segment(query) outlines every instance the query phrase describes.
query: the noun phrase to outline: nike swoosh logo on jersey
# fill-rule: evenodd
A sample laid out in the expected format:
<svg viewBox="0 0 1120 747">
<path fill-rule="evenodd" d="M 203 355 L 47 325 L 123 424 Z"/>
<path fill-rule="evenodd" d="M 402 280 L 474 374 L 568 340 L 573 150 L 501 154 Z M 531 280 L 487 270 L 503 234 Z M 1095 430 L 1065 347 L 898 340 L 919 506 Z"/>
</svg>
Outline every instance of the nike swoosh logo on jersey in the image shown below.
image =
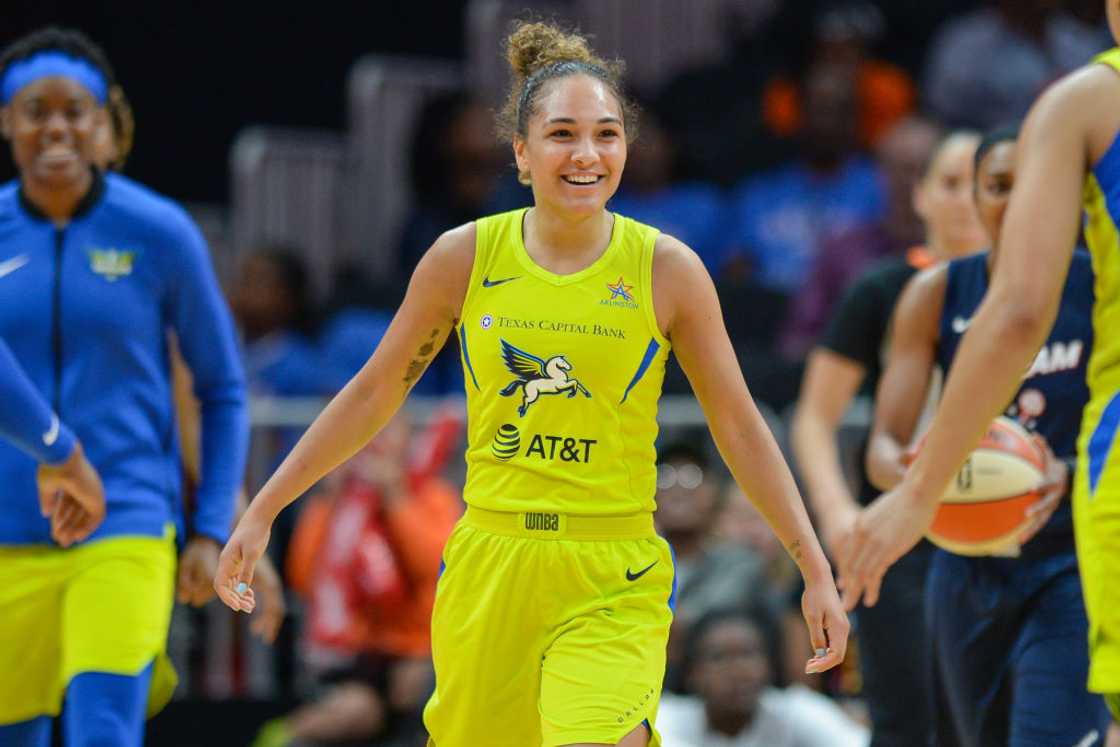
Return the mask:
<svg viewBox="0 0 1120 747">
<path fill-rule="evenodd" d="M 951 326 L 953 331 L 958 334 L 963 334 L 969 327 L 971 323 L 972 319 L 957 316 L 952 319 Z"/>
<path fill-rule="evenodd" d="M 0 278 L 12 273 L 30 262 L 30 257 L 26 254 L 22 254 L 4 261 L 0 263 Z"/>
<path fill-rule="evenodd" d="M 635 573 L 631 572 L 628 567 L 626 571 L 626 577 L 628 581 L 634 581 L 638 579 L 646 573 L 656 565 L 658 561 L 655 560 L 653 563 L 641 570 Z"/>
<path fill-rule="evenodd" d="M 484 277 L 482 283 L 483 287 L 488 288 L 503 284 L 520 278 L 522 276 L 515 276 L 491 281 L 488 277 Z"/>
<path fill-rule="evenodd" d="M 42 439 L 45 446 L 52 446 L 56 442 L 60 432 L 60 422 L 56 414 L 52 414 L 49 430 L 42 435 Z"/>
</svg>

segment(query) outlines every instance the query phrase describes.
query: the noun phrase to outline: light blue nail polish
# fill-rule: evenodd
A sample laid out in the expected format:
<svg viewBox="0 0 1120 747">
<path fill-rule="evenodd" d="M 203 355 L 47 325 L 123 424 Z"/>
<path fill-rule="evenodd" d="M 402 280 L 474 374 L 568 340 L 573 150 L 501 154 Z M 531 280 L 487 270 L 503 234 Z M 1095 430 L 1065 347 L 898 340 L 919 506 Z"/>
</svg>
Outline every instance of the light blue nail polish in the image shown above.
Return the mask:
<svg viewBox="0 0 1120 747">
<path fill-rule="evenodd" d="M 241 582 L 236 586 L 236 591 L 240 594 L 246 593 L 248 586 L 245 582 Z"/>
</svg>

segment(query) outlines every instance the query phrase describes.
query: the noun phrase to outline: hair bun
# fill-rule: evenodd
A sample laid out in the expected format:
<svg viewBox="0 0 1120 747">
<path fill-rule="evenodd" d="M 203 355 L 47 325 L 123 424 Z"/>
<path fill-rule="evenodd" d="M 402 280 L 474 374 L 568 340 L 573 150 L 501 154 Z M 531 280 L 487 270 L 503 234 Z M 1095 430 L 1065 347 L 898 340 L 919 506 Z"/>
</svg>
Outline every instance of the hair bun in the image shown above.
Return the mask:
<svg viewBox="0 0 1120 747">
<path fill-rule="evenodd" d="M 547 23 L 517 21 L 507 41 L 507 60 L 515 76 L 522 79 L 527 78 L 538 70 L 559 62 L 573 61 L 602 66 L 606 64 L 594 55 L 586 39 L 577 33 L 567 33 L 555 26 Z"/>
</svg>

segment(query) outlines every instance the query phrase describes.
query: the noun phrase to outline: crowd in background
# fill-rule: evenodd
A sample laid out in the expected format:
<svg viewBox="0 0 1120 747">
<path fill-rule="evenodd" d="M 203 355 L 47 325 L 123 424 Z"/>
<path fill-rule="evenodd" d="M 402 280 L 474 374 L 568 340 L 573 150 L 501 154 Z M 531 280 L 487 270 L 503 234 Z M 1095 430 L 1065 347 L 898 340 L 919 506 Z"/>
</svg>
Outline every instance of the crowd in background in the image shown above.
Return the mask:
<svg viewBox="0 0 1120 747">
<path fill-rule="evenodd" d="M 644 106 L 640 133 L 611 209 L 675 235 L 697 251 L 717 283 L 727 324 L 753 395 L 776 413 L 786 412 L 796 396 L 804 359 L 848 284 L 877 260 L 903 254 L 925 241 L 910 195 L 934 146 L 930 125 L 983 129 L 1020 118 L 1042 88 L 1110 45 L 1098 2 L 1056 4 L 1048 0 L 998 0 L 943 20 L 928 48 L 897 61 L 881 53 L 891 32 L 875 5 L 856 1 L 831 4 L 790 37 L 780 14 L 744 32 L 729 60 L 680 74 L 660 91 L 637 91 Z M 297 617 L 291 622 L 299 642 L 277 656 L 297 658 L 315 671 L 314 688 L 283 690 L 305 702 L 297 710 L 261 725 L 257 747 L 332 744 L 422 744 L 418 713 L 431 686 L 426 626 L 439 569 L 439 551 L 461 506 L 456 492 L 458 420 L 446 415 L 423 424 L 396 423 L 303 505 L 276 551 Z M 799 672 L 808 647 L 800 621 L 798 573 L 764 523 L 728 477 L 705 434 L 669 430 L 659 445 L 657 526 L 676 552 L 678 598 L 660 726 L 668 738 L 688 742 L 712 719 L 745 736 L 734 745 L 836 746 L 867 743 L 859 701 L 858 644 L 845 667 L 822 682 Z M 327 303 L 315 301 L 300 248 L 261 244 L 246 253 L 227 291 L 240 331 L 251 394 L 286 397 L 331 395 L 357 371 L 385 331 L 411 269 L 439 233 L 480 216 L 529 204 L 530 199 L 493 134 L 492 112 L 465 90 L 432 99 L 420 115 L 410 156 L 415 194 L 396 257 L 397 277 L 366 279 L 352 268 L 339 268 Z M 454 338 L 413 390 L 427 396 L 458 395 L 464 386 Z M 287 430 L 265 434 L 278 460 L 300 434 Z M 688 393 L 688 383 L 677 369 L 666 377 L 666 393 Z"/>
</svg>

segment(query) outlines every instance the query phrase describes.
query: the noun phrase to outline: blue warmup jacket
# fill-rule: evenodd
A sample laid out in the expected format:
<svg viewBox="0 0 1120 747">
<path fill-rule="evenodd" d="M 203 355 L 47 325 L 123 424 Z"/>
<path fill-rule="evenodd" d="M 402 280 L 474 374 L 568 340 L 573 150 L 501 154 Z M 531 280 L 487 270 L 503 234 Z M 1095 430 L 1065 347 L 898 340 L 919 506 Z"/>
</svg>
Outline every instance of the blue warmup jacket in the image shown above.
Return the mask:
<svg viewBox="0 0 1120 747">
<path fill-rule="evenodd" d="M 69 429 L 58 420 L 41 394 L 27 377 L 4 340 L 0 339 L 0 415 L 0 438 L 7 439 L 39 461 L 51 464 L 61 463 L 72 453 L 75 439 Z M 4 273 L 5 267 L 0 263 L 0 273 Z"/>
<path fill-rule="evenodd" d="M 96 175 L 91 189 L 66 227 L 57 228 L 25 197 L 17 181 L 0 187 L 0 333 L 29 379 L 78 440 L 105 483 L 107 518 L 88 541 L 119 535 L 162 536 L 168 521 L 176 523 L 180 537 L 197 533 L 224 542 L 230 531 L 236 491 L 243 476 L 248 440 L 246 394 L 232 321 L 216 280 L 205 241 L 190 217 L 177 204 L 120 175 Z M 49 524 L 39 513 L 35 480 L 36 461 L 11 443 L 0 441 L 0 544 L 50 543 Z M 202 414 L 202 473 L 189 525 L 184 527 L 181 495 L 182 477 L 168 351 L 168 330 L 176 333 L 182 354 L 192 372 Z"/>
</svg>

